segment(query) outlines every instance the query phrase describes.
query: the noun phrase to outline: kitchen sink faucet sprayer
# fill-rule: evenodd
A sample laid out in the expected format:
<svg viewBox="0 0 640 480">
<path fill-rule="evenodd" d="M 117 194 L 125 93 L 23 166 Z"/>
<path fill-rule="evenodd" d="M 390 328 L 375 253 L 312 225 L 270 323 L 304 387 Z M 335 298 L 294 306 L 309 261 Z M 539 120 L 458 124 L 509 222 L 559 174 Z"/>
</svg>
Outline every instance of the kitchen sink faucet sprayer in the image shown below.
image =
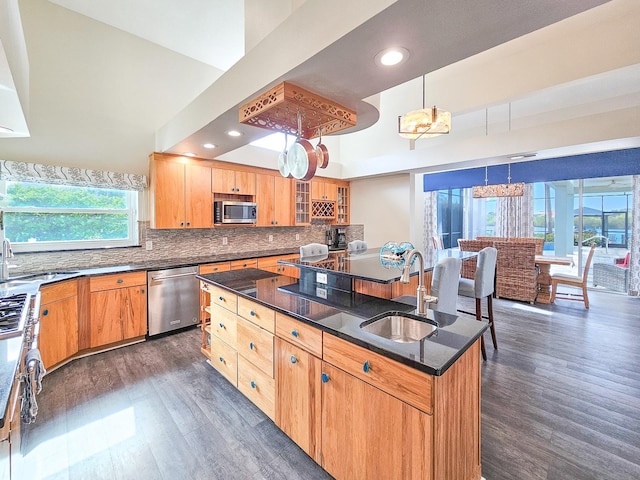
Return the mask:
<svg viewBox="0 0 640 480">
<path fill-rule="evenodd" d="M 13 253 L 11 248 L 11 244 L 8 239 L 4 239 L 2 246 L 2 264 L 1 279 L 6 281 L 9 277 L 9 266 L 8 259 L 13 257 Z"/>
<path fill-rule="evenodd" d="M 410 282 L 410 270 L 412 257 L 417 255 L 419 262 L 419 269 L 418 273 L 419 283 L 417 288 L 416 303 L 416 313 L 419 315 L 426 315 L 425 299 L 426 291 L 424 284 L 424 258 L 421 252 L 417 249 L 413 249 L 407 254 L 400 282 L 406 284 Z"/>
</svg>

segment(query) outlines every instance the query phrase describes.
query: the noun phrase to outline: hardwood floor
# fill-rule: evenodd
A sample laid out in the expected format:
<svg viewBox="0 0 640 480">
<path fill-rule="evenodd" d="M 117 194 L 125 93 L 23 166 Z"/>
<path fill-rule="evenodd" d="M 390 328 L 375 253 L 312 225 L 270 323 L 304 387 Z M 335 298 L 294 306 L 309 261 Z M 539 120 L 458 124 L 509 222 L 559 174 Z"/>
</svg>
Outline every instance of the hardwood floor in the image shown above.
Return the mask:
<svg viewBox="0 0 640 480">
<path fill-rule="evenodd" d="M 36 424 L 23 427 L 24 479 L 306 479 L 326 479 L 331 478 L 281 432 L 276 426 L 204 361 L 199 351 L 199 331 L 192 330 L 75 361 L 45 376 L 43 393 L 38 397 L 39 413 Z M 580 302 L 559 301 L 554 305 L 531 305 L 499 299 L 494 301 L 499 351 L 494 351 L 489 335 L 486 342 L 489 359 L 482 366 L 482 473 L 487 480 L 570 479 L 620 480 L 640 477 L 640 299 L 590 291 L 591 307 L 587 312 Z M 469 299 L 460 297 L 460 306 L 473 310 Z"/>
</svg>

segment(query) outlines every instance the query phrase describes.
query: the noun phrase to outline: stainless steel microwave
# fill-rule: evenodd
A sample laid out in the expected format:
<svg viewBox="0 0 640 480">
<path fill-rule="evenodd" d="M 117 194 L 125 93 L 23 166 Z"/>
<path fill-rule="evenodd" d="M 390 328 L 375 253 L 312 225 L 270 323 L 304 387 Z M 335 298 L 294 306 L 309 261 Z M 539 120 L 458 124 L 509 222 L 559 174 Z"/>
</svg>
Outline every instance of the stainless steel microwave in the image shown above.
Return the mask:
<svg viewBox="0 0 640 480">
<path fill-rule="evenodd" d="M 257 204 L 252 202 L 226 201 L 214 201 L 214 224 L 237 224 L 256 223 L 257 217 Z"/>
</svg>

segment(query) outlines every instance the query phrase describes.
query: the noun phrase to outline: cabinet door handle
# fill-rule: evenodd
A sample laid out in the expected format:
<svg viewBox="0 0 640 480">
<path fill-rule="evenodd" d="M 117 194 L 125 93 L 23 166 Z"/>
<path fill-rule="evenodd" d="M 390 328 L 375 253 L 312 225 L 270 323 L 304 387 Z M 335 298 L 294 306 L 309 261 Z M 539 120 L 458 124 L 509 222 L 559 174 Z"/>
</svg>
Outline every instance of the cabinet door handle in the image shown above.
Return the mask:
<svg viewBox="0 0 640 480">
<path fill-rule="evenodd" d="M 297 337 L 295 338 L 299 337 L 299 334 L 297 330 L 292 330 L 291 334 L 293 335 L 291 336 Z"/>
<path fill-rule="evenodd" d="M 363 371 L 364 373 L 368 373 L 370 370 L 370 364 L 368 360 L 366 360 L 363 365 Z"/>
<path fill-rule="evenodd" d="M 185 225 L 190 226 L 190 222 L 186 222 L 188 223 Z"/>
<path fill-rule="evenodd" d="M 324 383 L 328 383 L 330 379 L 329 375 L 323 372 L 321 375 L 321 381 Z"/>
<path fill-rule="evenodd" d="M 145 289 L 141 289 L 141 294 L 144 294 L 145 293 Z"/>
<path fill-rule="evenodd" d="M 256 384 L 253 380 L 249 382 L 251 383 L 250 384 L 251 388 L 255 389 L 256 388 Z"/>
<path fill-rule="evenodd" d="M 117 282 L 118 284 L 122 284 L 124 281 L 123 279 L 118 279 Z"/>
<path fill-rule="evenodd" d="M 251 317 L 252 316 L 256 316 L 256 312 L 252 310 L 250 312 Z"/>
<path fill-rule="evenodd" d="M 220 356 L 219 359 L 220 362 L 224 362 L 224 358 Z"/>
<path fill-rule="evenodd" d="M 223 323 L 220 322 L 219 325 L 220 328 L 225 328 Z"/>
<path fill-rule="evenodd" d="M 224 297 L 223 296 L 219 296 L 219 301 L 224 301 Z"/>
<path fill-rule="evenodd" d="M 48 315 L 49 311 L 48 313 L 48 309 L 44 309 L 43 311 L 43 315 L 46 315 L 44 316 Z"/>
<path fill-rule="evenodd" d="M 253 344 L 255 343 L 251 342 L 249 344 L 250 349 L 253 350 L 254 350 L 255 345 Z"/>
<path fill-rule="evenodd" d="M 292 364 L 296 364 L 297 362 L 297 358 L 293 355 L 291 355 L 290 360 Z"/>
<path fill-rule="evenodd" d="M 184 226 L 184 222 L 180 222 L 180 225 L 181 227 Z"/>
</svg>

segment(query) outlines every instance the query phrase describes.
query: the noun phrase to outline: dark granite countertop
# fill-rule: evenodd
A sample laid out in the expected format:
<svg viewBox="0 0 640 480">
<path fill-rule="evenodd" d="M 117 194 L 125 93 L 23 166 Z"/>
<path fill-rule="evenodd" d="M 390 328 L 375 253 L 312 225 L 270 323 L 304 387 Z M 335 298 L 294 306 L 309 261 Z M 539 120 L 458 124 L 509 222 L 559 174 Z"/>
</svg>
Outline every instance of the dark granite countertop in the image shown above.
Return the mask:
<svg viewBox="0 0 640 480">
<path fill-rule="evenodd" d="M 76 278 L 126 272 L 157 270 L 197 265 L 252 258 L 258 258 L 299 253 L 299 248 L 287 248 L 283 249 L 276 249 L 186 258 L 169 259 L 142 263 L 123 265 L 118 265 L 96 268 L 79 268 L 67 267 L 65 271 L 74 272 L 57 276 L 50 280 L 36 281 L 29 283 L 13 285 L 9 287 L 0 287 L 0 298 L 24 292 L 35 294 L 42 284 L 49 284 Z M 5 339 L 0 341 L 0 428 L 4 425 L 9 396 L 15 375 L 18 370 L 18 364 L 24 339 L 20 336 Z M 40 272 L 33 272 L 13 277 L 8 280 L 17 279 Z"/>
<path fill-rule="evenodd" d="M 380 248 L 366 250 L 362 253 L 332 252 L 325 256 L 308 257 L 304 259 L 286 260 L 279 260 L 281 264 L 310 269 L 322 272 L 330 272 L 341 276 L 360 279 L 380 283 L 390 283 L 399 281 L 402 274 L 402 269 L 395 267 L 386 268 L 380 261 Z M 463 260 L 477 256 L 476 252 L 461 251 L 457 249 L 448 249 L 436 251 L 430 249 L 423 252 L 424 262 L 424 271 L 431 271 L 440 260 L 449 257 L 455 257 Z M 419 266 L 419 261 L 415 260 L 411 268 L 411 276 L 418 274 Z"/>
<path fill-rule="evenodd" d="M 437 322 L 439 327 L 434 334 L 424 340 L 410 343 L 398 343 L 361 330 L 360 323 L 386 312 L 395 311 L 415 313 L 415 306 L 356 293 L 350 293 L 329 288 L 306 292 L 297 279 L 255 269 L 238 270 L 197 276 L 201 280 L 224 288 L 309 324 L 365 348 L 432 375 L 442 375 L 479 337 L 488 328 L 488 322 L 464 316 L 458 317 L 428 310 L 427 318 Z"/>
</svg>

